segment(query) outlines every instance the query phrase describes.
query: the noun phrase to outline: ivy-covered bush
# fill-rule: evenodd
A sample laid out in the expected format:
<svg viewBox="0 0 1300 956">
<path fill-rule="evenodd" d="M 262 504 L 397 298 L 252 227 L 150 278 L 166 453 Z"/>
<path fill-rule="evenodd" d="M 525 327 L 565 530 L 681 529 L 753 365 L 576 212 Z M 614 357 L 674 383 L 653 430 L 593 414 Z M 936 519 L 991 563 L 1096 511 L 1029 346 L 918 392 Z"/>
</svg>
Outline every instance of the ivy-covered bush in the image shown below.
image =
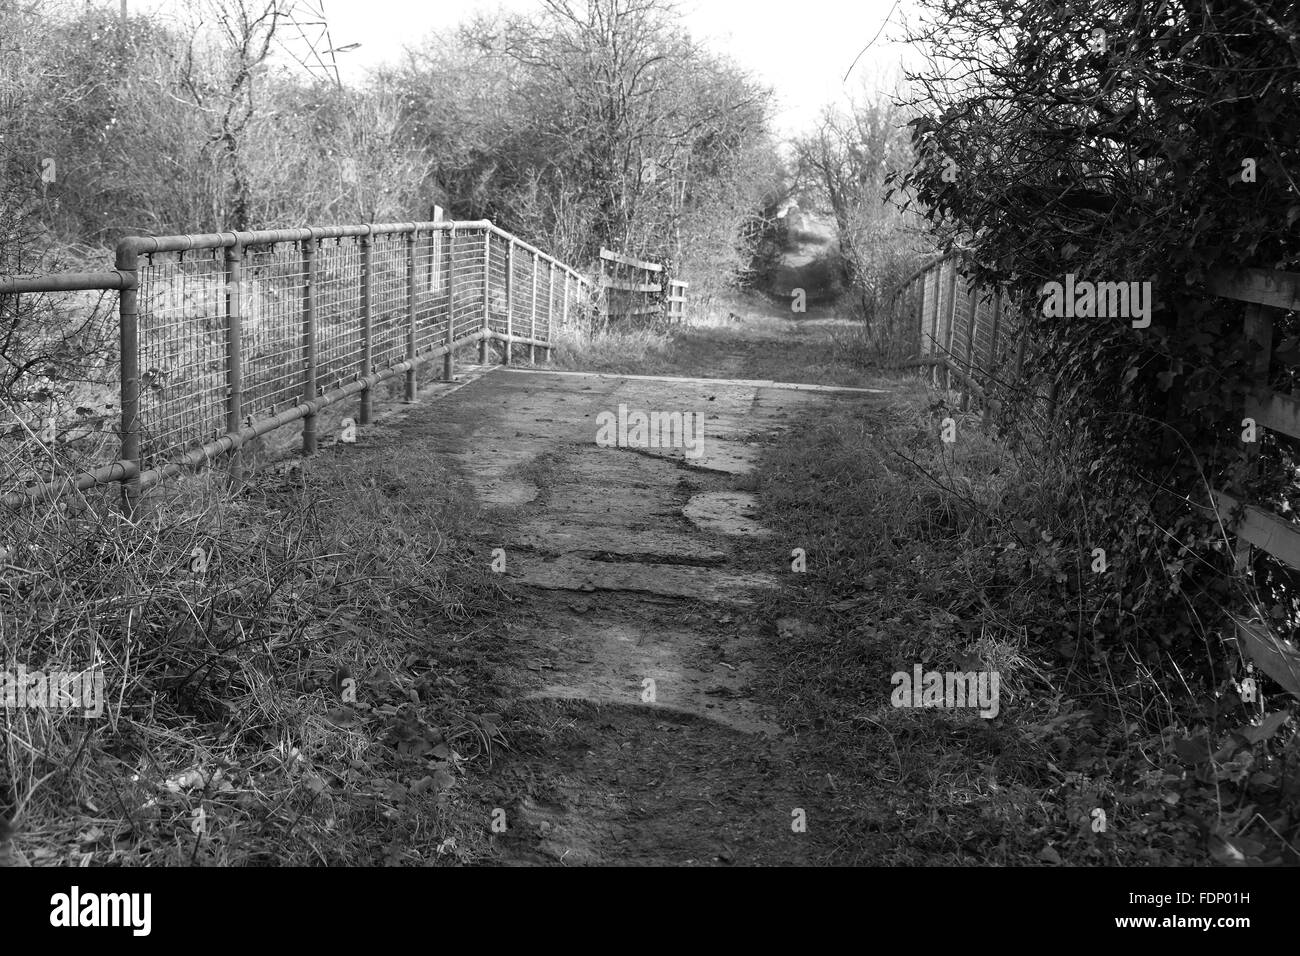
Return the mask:
<svg viewBox="0 0 1300 956">
<path fill-rule="evenodd" d="M 1160 645 L 1198 652 L 1227 609 L 1240 610 L 1230 551 L 1209 499 L 1209 487 L 1223 488 L 1287 514 L 1297 505 L 1294 445 L 1265 436 L 1257 474 L 1243 453 L 1243 404 L 1253 387 L 1251 347 L 1243 333 L 1243 305 L 1209 294 L 1210 275 L 1243 267 L 1300 272 L 1300 97 L 1300 35 L 1294 3 L 1245 0 L 1148 5 L 1111 2 L 1026 4 L 1015 0 L 925 0 L 925 20 L 911 32 L 935 57 L 932 68 L 910 76 L 918 116 L 911 124 L 917 162 L 891 182 L 899 195 L 914 196 L 947 247 L 968 245 L 981 282 L 1001 284 L 1031 304 L 1027 373 L 1057 382 L 1059 404 L 1047 438 L 1089 448 L 1089 524 L 1117 567 L 1108 614 L 1097 618 L 1098 629 L 1135 645 L 1158 633 Z M 1132 291 L 1150 291 L 1150 315 L 1057 316 L 1044 291 L 1068 278 L 1097 283 L 1138 283 Z M 1271 618 L 1284 631 L 1297 619 L 1296 589 L 1280 565 L 1260 560 L 1255 578 Z M 1273 391 L 1297 388 L 1297 318 L 1290 313 L 1275 324 Z"/>
</svg>

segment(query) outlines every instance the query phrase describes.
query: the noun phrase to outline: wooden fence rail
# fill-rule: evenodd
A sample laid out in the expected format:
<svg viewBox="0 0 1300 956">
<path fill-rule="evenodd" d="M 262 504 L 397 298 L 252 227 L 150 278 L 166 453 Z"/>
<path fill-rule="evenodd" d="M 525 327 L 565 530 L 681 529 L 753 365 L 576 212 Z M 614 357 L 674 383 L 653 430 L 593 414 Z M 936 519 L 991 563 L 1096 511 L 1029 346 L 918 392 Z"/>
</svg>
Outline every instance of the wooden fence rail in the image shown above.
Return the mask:
<svg viewBox="0 0 1300 956">
<path fill-rule="evenodd" d="M 660 263 L 643 260 L 602 248 L 600 252 L 600 272 L 601 312 L 604 322 L 657 315 L 666 315 L 670 322 L 684 320 L 688 282 L 670 279 L 665 283 L 664 266 Z"/>
<path fill-rule="evenodd" d="M 675 324 L 683 322 L 686 316 L 687 290 L 690 283 L 680 280 L 669 280 L 669 295 L 667 299 L 669 320 Z"/>
</svg>

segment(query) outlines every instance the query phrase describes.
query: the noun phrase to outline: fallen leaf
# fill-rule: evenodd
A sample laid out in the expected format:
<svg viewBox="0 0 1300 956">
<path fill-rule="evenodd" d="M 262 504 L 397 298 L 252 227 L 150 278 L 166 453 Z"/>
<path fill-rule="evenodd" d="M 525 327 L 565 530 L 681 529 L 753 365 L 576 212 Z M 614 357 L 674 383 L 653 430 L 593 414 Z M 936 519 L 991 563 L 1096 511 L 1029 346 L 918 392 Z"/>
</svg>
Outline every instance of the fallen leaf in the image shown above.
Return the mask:
<svg viewBox="0 0 1300 956">
<path fill-rule="evenodd" d="M 352 708 L 343 707 L 328 710 L 325 715 L 327 720 L 333 725 L 342 729 L 347 729 L 355 727 L 360 724 L 360 720 Z"/>
</svg>

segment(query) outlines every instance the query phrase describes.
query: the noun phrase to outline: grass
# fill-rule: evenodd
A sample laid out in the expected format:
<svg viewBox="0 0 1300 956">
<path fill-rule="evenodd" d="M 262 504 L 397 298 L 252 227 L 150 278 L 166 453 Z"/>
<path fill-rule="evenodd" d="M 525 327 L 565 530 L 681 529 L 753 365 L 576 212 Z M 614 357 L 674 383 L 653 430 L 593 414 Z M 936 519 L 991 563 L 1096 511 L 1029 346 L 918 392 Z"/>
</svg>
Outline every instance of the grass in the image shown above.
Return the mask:
<svg viewBox="0 0 1300 956">
<path fill-rule="evenodd" d="M 856 340 L 854 325 L 837 318 L 833 311 L 815 308 L 803 314 L 790 313 L 788 304 L 754 293 L 717 301 L 705 314 L 694 316 L 691 326 L 679 329 L 614 327 L 590 335 L 565 337 L 552 355 L 555 367 L 605 373 L 752 379 L 871 388 L 876 374 L 861 360 L 866 350 L 849 351 L 844 343 Z"/>
<path fill-rule="evenodd" d="M 1205 679 L 1224 663 L 1209 647 L 1199 664 L 1165 657 L 1152 667 L 1123 647 L 1102 647 L 1090 625 L 1102 584 L 1091 573 L 1077 505 L 1081 471 L 1068 450 L 1024 449 L 1014 454 L 914 378 L 895 378 L 887 399 L 792 423 L 785 440 L 769 446 L 755 485 L 785 549 L 805 548 L 809 565 L 764 608 L 779 634 L 767 649 L 765 693 L 837 781 L 842 811 L 852 819 L 842 848 L 847 861 L 898 864 L 1107 864 L 1296 863 L 1300 792 L 1294 732 L 1285 709 L 1259 732 L 1260 705 L 1239 699 L 1229 680 Z M 920 663 L 926 671 L 996 670 L 1001 676 L 1001 713 L 985 721 L 968 711 L 892 707 L 892 674 Z M 957 443 L 939 441 L 942 418 L 957 419 Z M 882 859 L 877 846 L 882 832 L 892 848 Z"/>
<path fill-rule="evenodd" d="M 78 865 L 364 864 L 461 860 L 474 852 L 476 835 L 456 812 L 462 775 L 505 743 L 495 717 L 493 656 L 501 640 L 481 622 L 500 597 L 492 576 L 466 549 L 479 522 L 473 500 L 446 465 L 416 445 L 345 459 L 328 450 L 290 473 L 263 475 L 233 499 L 222 490 L 218 472 L 154 502 L 148 513 L 131 522 L 104 507 L 47 507 L 26 511 L 10 529 L 9 555 L 0 582 L 0 645 L 30 670 L 101 670 L 111 702 L 100 722 L 72 711 L 3 708 L 5 752 L 0 786 L 12 863 Z"/>
</svg>

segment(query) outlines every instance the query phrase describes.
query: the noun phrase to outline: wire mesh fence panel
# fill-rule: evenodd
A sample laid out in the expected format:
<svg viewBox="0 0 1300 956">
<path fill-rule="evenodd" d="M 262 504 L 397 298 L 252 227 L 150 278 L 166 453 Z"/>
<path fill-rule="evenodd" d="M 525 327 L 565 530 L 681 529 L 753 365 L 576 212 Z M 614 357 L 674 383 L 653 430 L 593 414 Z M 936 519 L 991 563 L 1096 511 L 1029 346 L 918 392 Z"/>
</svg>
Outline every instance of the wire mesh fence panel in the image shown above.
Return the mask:
<svg viewBox="0 0 1300 956">
<path fill-rule="evenodd" d="M 408 273 L 406 239 L 401 234 L 387 234 L 373 237 L 371 256 L 373 274 L 372 295 L 372 360 L 376 369 L 382 370 L 405 360 L 407 349 L 407 331 L 409 324 L 407 308 L 407 277 Z"/>
<path fill-rule="evenodd" d="M 139 315 L 140 416 L 143 460 L 165 459 L 225 432 L 227 374 L 224 336 L 226 283 L 224 257 L 222 250 L 207 250 L 183 255 L 170 254 L 151 257 L 140 270 Z"/>
<path fill-rule="evenodd" d="M 488 326 L 490 330 L 499 334 L 505 334 L 507 330 L 507 295 L 508 289 L 507 270 L 509 254 L 509 242 L 500 237 L 490 233 L 485 236 L 486 249 L 488 256 Z"/>
<path fill-rule="evenodd" d="M 535 338 L 549 342 L 553 319 L 557 306 L 557 276 L 559 270 L 547 265 L 542 272 L 540 285 L 544 287 L 545 291 L 543 305 L 539 307 L 534 328 L 531 334 Z"/>
<path fill-rule="evenodd" d="M 526 314 L 515 330 L 517 335 L 531 339 L 535 329 L 546 306 L 544 295 L 545 291 L 544 274 L 547 261 L 530 253 L 525 253 L 527 277 L 523 290 L 528 307 Z"/>
<path fill-rule="evenodd" d="M 323 241 L 315 250 L 315 307 L 318 380 L 325 388 L 332 388 L 370 371 L 362 369 L 361 324 L 359 320 L 361 305 L 361 266 L 360 247 L 354 238 Z"/>
<path fill-rule="evenodd" d="M 304 358 L 302 328 L 306 274 L 299 244 L 287 242 L 252 247 L 244 252 L 244 318 L 242 323 L 243 405 L 245 414 L 255 419 L 275 414 L 302 400 Z"/>
<path fill-rule="evenodd" d="M 74 330 L 80 343 L 95 342 L 75 377 L 63 374 L 56 387 L 31 389 L 28 397 L 4 382 L 10 403 L 0 409 L 0 478 L 10 491 L 33 485 L 40 496 L 61 494 L 71 476 L 79 486 L 141 479 L 127 499 L 167 476 L 166 464 L 192 465 L 228 452 L 237 444 L 222 437 L 250 425 L 258 434 L 303 418 L 304 449 L 313 448 L 319 397 L 375 372 L 382 374 L 411 357 L 437 353 L 451 342 L 509 335 L 547 343 L 568 312 L 570 325 L 589 321 L 595 297 L 591 283 L 484 222 L 329 227 L 127 239 L 119 246 L 117 271 L 0 280 L 0 323 L 43 302 L 40 327 L 62 335 L 69 315 L 88 326 Z M 122 380 L 123 369 L 138 366 L 139 395 Z M 101 305 L 121 303 L 120 324 Z M 73 306 L 60 309 L 49 294 L 63 294 Z M 118 355 L 118 334 L 135 352 Z M 129 467 L 104 467 L 122 457 Z"/>
<path fill-rule="evenodd" d="M 416 246 L 415 262 L 417 273 L 417 302 L 416 306 L 417 350 L 422 354 L 445 344 L 448 309 L 448 294 L 442 261 L 444 237 L 443 230 L 431 230 L 426 234 L 419 237 Z"/>
<path fill-rule="evenodd" d="M 487 234 L 483 229 L 460 230 L 455 244 L 455 252 L 452 263 L 452 272 L 454 287 L 454 337 L 458 340 L 481 331 L 483 327 L 484 307 L 484 276 Z"/>
<path fill-rule="evenodd" d="M 511 289 L 510 318 L 512 329 L 516 336 L 526 336 L 528 332 L 528 322 L 533 306 L 533 271 L 532 266 L 533 256 L 517 247 L 512 257 L 510 273 Z"/>
</svg>

